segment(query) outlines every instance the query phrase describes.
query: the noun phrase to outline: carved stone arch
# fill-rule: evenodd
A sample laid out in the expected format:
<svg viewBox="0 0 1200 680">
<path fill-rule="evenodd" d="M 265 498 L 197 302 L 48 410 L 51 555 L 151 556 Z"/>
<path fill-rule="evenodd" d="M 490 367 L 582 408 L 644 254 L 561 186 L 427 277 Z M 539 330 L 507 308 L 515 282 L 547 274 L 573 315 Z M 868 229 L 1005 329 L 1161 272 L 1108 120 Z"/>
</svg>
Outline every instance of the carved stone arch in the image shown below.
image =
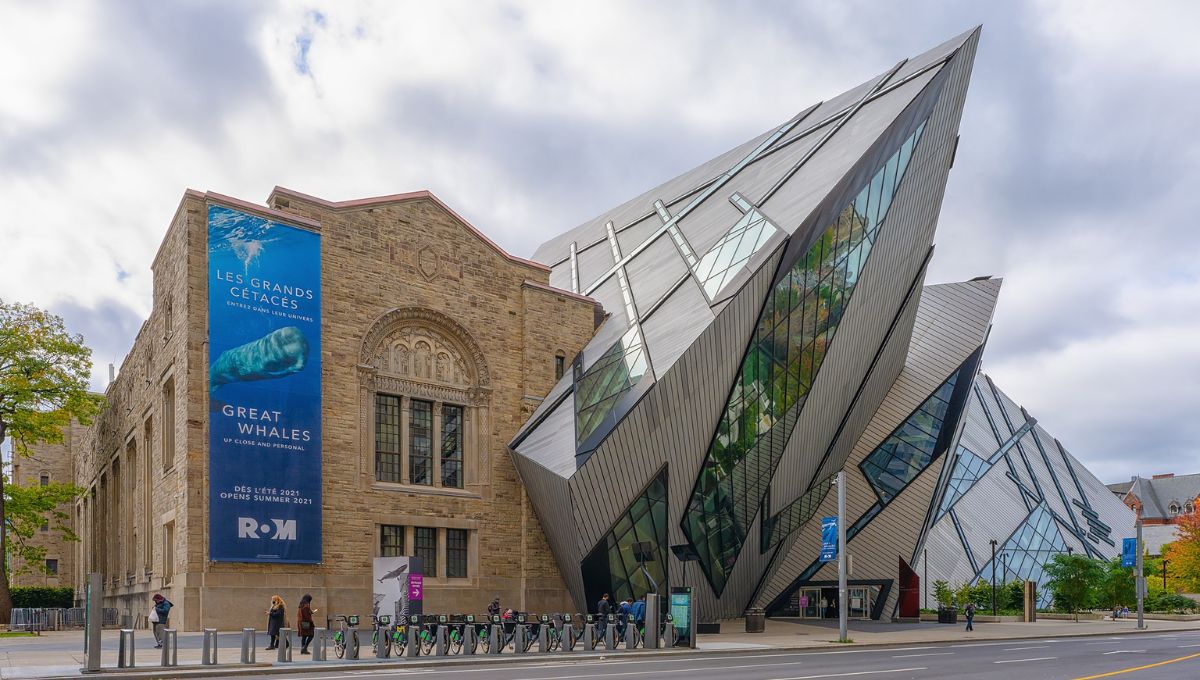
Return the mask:
<svg viewBox="0 0 1200 680">
<path fill-rule="evenodd" d="M 439 334 L 458 351 L 463 360 L 456 368 L 464 372 L 466 381 L 480 388 L 491 388 L 490 373 L 483 352 L 470 333 L 454 319 L 438 311 L 419 307 L 404 307 L 393 309 L 383 314 L 373 323 L 364 337 L 360 354 L 360 365 L 373 367 L 381 353 L 396 355 L 391 349 L 381 346 L 408 326 L 422 326 Z M 432 378 L 436 373 L 436 357 L 430 355 L 430 370 L 425 377 Z"/>
</svg>

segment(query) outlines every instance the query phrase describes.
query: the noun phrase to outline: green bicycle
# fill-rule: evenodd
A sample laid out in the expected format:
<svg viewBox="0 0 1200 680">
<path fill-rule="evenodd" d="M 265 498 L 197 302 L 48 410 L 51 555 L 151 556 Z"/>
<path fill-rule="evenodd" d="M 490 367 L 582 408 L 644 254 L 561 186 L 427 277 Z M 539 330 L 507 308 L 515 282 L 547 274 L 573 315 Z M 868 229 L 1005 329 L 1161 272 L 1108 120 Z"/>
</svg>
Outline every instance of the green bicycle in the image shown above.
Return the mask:
<svg viewBox="0 0 1200 680">
<path fill-rule="evenodd" d="M 347 627 L 356 628 L 359 622 L 359 617 L 355 615 L 346 616 L 340 615 L 335 618 L 344 625 L 333 634 L 334 651 L 337 658 L 343 658 L 347 647 Z M 356 649 L 358 644 L 357 630 L 352 630 L 353 640 Z"/>
</svg>

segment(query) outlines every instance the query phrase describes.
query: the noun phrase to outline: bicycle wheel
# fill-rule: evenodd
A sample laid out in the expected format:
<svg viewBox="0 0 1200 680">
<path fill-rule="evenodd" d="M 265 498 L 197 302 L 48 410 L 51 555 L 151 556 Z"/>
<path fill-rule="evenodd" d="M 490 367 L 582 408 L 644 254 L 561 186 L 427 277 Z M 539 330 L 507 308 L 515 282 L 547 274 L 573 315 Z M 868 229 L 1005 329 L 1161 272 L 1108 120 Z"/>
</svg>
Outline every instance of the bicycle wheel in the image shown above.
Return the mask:
<svg viewBox="0 0 1200 680">
<path fill-rule="evenodd" d="M 434 645 L 434 641 L 433 637 L 428 630 L 421 630 L 420 639 L 421 655 L 431 655 Z"/>
<path fill-rule="evenodd" d="M 462 649 L 464 641 L 463 636 L 458 627 L 456 627 L 451 630 L 449 638 L 451 650 L 453 654 L 459 654 Z"/>
<path fill-rule="evenodd" d="M 476 631 L 476 638 L 485 653 L 490 651 L 491 636 L 486 626 L 479 626 Z"/>
<path fill-rule="evenodd" d="M 344 634 L 339 632 L 334 636 L 334 651 L 337 658 L 343 658 L 345 651 L 345 641 Z"/>
</svg>

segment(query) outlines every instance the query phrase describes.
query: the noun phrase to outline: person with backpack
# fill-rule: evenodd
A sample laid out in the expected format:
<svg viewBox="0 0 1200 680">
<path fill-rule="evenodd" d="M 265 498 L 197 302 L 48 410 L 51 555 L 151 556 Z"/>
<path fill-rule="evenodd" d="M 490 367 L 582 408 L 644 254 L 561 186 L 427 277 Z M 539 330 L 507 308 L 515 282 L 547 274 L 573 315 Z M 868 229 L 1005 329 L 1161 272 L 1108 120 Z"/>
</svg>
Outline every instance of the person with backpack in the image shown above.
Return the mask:
<svg viewBox="0 0 1200 680">
<path fill-rule="evenodd" d="M 163 643 L 163 632 L 169 624 L 169 614 L 173 604 L 161 594 L 155 594 L 152 599 L 153 603 L 151 611 L 149 615 L 149 620 L 153 627 L 153 632 L 156 642 L 155 648 L 161 648 Z"/>
<path fill-rule="evenodd" d="M 646 604 L 645 597 L 644 595 L 630 606 L 630 613 L 634 618 L 634 620 L 639 629 L 644 629 L 646 620 Z"/>
<path fill-rule="evenodd" d="M 624 640 L 629 615 L 631 611 L 633 603 L 633 598 L 631 597 L 623 601 L 618 606 L 616 615 L 617 637 Z"/>
<path fill-rule="evenodd" d="M 501 614 L 500 597 L 496 596 L 491 603 L 487 606 L 487 612 L 489 616 L 489 619 L 494 616 Z"/>
<path fill-rule="evenodd" d="M 267 631 L 270 638 L 270 642 L 266 650 L 273 650 L 278 648 L 279 637 L 280 629 L 285 627 L 285 606 L 284 602 L 280 596 L 274 595 L 271 599 L 271 608 L 266 612 L 268 615 L 268 626 Z"/>
<path fill-rule="evenodd" d="M 974 603 L 968 603 L 965 609 L 966 625 L 966 631 L 970 632 L 973 631 L 973 621 L 976 609 Z"/>
</svg>

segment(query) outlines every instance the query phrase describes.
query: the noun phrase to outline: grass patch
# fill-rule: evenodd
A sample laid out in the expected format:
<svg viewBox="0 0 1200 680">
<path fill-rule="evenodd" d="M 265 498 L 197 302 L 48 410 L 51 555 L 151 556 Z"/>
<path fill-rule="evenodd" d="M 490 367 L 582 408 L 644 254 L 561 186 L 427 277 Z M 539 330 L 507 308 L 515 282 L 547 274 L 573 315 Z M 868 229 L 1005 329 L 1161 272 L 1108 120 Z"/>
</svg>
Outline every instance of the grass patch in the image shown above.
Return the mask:
<svg viewBox="0 0 1200 680">
<path fill-rule="evenodd" d="M 8 638 L 31 637 L 35 637 L 34 633 L 23 631 L 0 631 L 0 638 Z"/>
</svg>

